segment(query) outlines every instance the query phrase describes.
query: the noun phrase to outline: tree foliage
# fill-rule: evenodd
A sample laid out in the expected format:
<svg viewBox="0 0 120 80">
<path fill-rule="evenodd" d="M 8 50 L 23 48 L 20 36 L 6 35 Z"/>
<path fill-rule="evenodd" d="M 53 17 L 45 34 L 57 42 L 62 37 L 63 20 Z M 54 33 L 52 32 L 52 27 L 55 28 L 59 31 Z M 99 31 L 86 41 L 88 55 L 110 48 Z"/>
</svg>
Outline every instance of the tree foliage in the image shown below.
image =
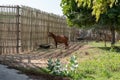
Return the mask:
<svg viewBox="0 0 120 80">
<path fill-rule="evenodd" d="M 115 30 L 120 31 L 120 26 L 119 28 L 120 22 L 120 0 L 62 0 L 61 2 L 61 6 L 63 10 L 64 15 L 66 15 L 67 19 L 69 25 L 76 25 L 80 27 L 86 27 L 90 26 L 89 27 L 95 24 L 95 25 L 99 25 L 104 29 L 106 29 L 106 25 L 108 27 L 107 29 L 111 30 L 112 36 L 112 42 L 114 45 L 115 41 Z"/>
<path fill-rule="evenodd" d="M 84 24 L 82 25 L 86 24 L 85 25 L 93 23 L 96 23 L 94 22 L 95 20 L 94 21 L 95 17 L 97 22 L 100 20 L 106 20 L 102 22 L 106 23 L 104 22 L 109 21 L 108 18 L 111 19 L 115 19 L 114 21 L 116 20 L 120 22 L 120 0 L 62 0 L 61 2 L 61 6 L 63 10 L 64 15 L 66 15 L 68 22 L 68 24 L 79 24 L 77 25 Z M 117 24 L 119 23 L 117 22 L 116 22 Z M 106 18 L 107 16 L 107 20 Z"/>
<path fill-rule="evenodd" d="M 73 25 L 77 26 L 82 27 L 86 26 L 91 25 L 95 22 L 95 17 L 88 13 L 91 13 L 92 11 L 93 10 L 86 7 L 79 7 L 81 8 L 78 7 L 76 2 L 74 1 L 76 0 L 62 0 L 61 5 L 61 6 L 63 10 L 64 15 L 67 17 L 67 21 L 70 26 L 74 26 Z"/>
<path fill-rule="evenodd" d="M 96 19 L 96 21 L 98 21 L 100 17 L 100 15 L 107 12 L 108 11 L 108 7 L 112 8 L 114 5 L 118 6 L 119 4 L 118 5 L 119 1 L 120 0 L 75 0 L 79 8 L 81 6 L 86 7 L 87 5 L 88 8 L 92 8 L 92 15 L 95 15 Z"/>
</svg>

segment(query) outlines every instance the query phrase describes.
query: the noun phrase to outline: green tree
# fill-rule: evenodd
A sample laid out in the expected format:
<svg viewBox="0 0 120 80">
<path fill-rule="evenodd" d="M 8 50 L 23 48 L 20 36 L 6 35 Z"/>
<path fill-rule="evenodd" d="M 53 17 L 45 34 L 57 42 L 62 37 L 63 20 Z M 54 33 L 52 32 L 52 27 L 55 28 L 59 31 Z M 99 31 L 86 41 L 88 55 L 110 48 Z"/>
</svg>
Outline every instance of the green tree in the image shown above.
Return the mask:
<svg viewBox="0 0 120 80">
<path fill-rule="evenodd" d="M 95 17 L 90 14 L 88 14 L 92 12 L 92 9 L 88 8 L 86 7 L 88 6 L 84 7 L 80 6 L 82 7 L 78 7 L 76 2 L 74 1 L 76 0 L 62 0 L 61 2 L 61 6 L 63 10 L 64 15 L 67 17 L 67 21 L 70 26 L 74 26 L 73 25 L 80 27 L 88 27 L 89 25 L 93 25 L 95 22 Z"/>
<path fill-rule="evenodd" d="M 96 19 L 96 21 L 98 21 L 100 17 L 100 15 L 105 13 L 110 9 L 108 8 L 112 8 L 114 6 L 118 6 L 119 4 L 119 0 L 75 0 L 79 8 L 80 7 L 82 6 L 85 7 L 87 6 L 87 8 L 91 8 L 92 10 L 92 15 L 95 15 Z"/>
<path fill-rule="evenodd" d="M 119 32 L 120 26 L 119 28 L 120 20 L 120 0 L 62 0 L 61 2 L 61 6 L 63 10 L 64 15 L 66 15 L 67 19 L 69 25 L 76 25 L 80 27 L 90 27 L 96 24 L 97 25 L 102 25 L 100 26 L 104 29 L 106 29 L 106 27 L 107 26 L 109 30 L 110 30 L 112 35 L 111 44 L 113 45 L 115 42 L 115 30 L 118 30 Z"/>
</svg>

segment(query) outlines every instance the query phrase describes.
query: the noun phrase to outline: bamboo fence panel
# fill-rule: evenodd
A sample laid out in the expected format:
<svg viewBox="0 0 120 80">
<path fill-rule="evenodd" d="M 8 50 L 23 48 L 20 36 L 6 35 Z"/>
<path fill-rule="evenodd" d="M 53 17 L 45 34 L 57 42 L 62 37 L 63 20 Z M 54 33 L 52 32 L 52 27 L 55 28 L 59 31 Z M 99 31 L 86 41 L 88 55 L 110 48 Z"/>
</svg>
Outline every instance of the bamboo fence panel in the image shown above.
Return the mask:
<svg viewBox="0 0 120 80">
<path fill-rule="evenodd" d="M 48 36 L 48 32 L 52 32 L 56 34 L 57 35 L 64 35 L 68 37 L 70 41 L 74 35 L 72 32 L 76 32 L 74 30 L 67 26 L 65 18 L 54 14 L 50 14 L 46 12 L 41 11 L 37 9 L 32 8 L 24 6 L 0 6 L 0 54 L 12 54 L 21 52 L 30 51 L 35 49 L 41 44 L 47 44 L 54 43 L 52 38 L 49 38 Z"/>
<path fill-rule="evenodd" d="M 17 47 L 17 33 L 16 20 L 17 6 L 0 6 L 0 54 L 4 54 L 2 53 L 7 54 L 12 54 L 16 53 Z"/>
</svg>

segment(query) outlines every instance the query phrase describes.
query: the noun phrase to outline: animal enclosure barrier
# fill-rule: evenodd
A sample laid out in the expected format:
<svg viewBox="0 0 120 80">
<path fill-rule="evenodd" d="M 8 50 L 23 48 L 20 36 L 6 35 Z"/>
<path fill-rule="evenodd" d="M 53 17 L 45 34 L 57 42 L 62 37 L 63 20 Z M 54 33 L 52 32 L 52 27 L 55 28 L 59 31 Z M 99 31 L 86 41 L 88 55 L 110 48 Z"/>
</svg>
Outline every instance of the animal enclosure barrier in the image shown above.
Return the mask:
<svg viewBox="0 0 120 80">
<path fill-rule="evenodd" d="M 66 35 L 69 39 L 70 40 L 74 39 L 75 35 L 72 34 L 75 32 L 75 29 L 68 27 L 66 21 L 65 17 L 59 16 L 54 14 L 50 14 L 36 9 L 24 6 L 0 6 L 0 54 L 13 54 L 22 52 L 27 51 L 33 50 L 35 48 L 40 44 L 47 44 L 51 42 L 51 40 L 52 39 L 48 38 L 48 32 L 52 32 L 59 35 L 60 34 Z"/>
</svg>

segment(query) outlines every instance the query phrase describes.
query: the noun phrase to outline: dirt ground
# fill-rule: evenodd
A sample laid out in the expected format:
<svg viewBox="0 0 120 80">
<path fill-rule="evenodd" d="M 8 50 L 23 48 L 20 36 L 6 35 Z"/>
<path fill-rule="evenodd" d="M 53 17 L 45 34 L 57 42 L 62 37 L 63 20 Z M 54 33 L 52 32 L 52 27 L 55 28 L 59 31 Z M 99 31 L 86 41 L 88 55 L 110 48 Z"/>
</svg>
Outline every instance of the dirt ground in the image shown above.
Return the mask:
<svg viewBox="0 0 120 80">
<path fill-rule="evenodd" d="M 55 48 L 54 46 L 49 49 L 37 49 L 33 51 L 25 53 L 20 54 L 8 55 L 0 55 L 0 62 L 3 64 L 5 64 L 9 66 L 18 67 L 33 67 L 31 68 L 46 67 L 47 65 L 47 60 L 50 58 L 55 59 L 59 58 L 63 64 L 67 64 L 67 58 L 69 57 L 77 51 L 79 50 L 83 50 L 89 47 L 84 45 L 88 43 L 84 42 L 72 42 L 69 44 L 69 48 L 68 49 L 64 49 L 64 45 L 62 45 L 62 44 L 57 47 L 59 48 Z M 68 80 L 66 79 L 55 79 L 58 80 Z M 36 76 L 32 76 L 33 79 L 34 77 L 37 78 Z M 40 79 L 36 79 L 34 80 L 38 80 Z"/>
</svg>

